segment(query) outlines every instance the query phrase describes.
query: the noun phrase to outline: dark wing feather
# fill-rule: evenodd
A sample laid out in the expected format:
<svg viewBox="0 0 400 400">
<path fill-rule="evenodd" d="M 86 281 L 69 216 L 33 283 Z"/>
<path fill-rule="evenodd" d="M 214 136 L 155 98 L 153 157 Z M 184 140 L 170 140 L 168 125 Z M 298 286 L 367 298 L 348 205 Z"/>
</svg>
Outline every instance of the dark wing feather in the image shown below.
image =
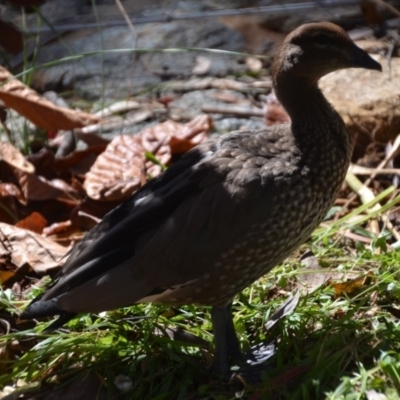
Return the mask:
<svg viewBox="0 0 400 400">
<path fill-rule="evenodd" d="M 260 146 L 257 142 L 258 135 L 253 132 L 239 132 L 214 141 L 210 141 L 190 152 L 162 175 L 147 185 L 130 199 L 107 215 L 72 252 L 56 282 L 37 303 L 33 302 L 23 316 L 32 317 L 53 313 L 93 312 L 120 307 L 140 301 L 153 293 L 155 289 L 182 284 L 199 277 L 213 268 L 214 261 L 234 243 L 241 238 L 250 224 L 258 223 L 264 212 L 268 213 L 268 193 L 274 193 L 274 181 L 268 178 L 268 162 L 275 166 L 280 153 L 284 159 L 288 153 L 285 148 L 276 147 L 271 156 L 260 157 L 258 161 L 253 158 Z M 271 139 L 271 147 L 280 137 Z"/>
<path fill-rule="evenodd" d="M 200 177 L 192 168 L 213 151 L 214 141 L 210 140 L 202 146 L 197 147 L 183 156 L 177 163 L 162 174 L 152 180 L 126 201 L 107 214 L 102 221 L 89 232 L 80 243 L 72 249 L 64 266 L 46 292 L 32 301 L 21 316 L 23 318 L 33 318 L 54 315 L 62 312 L 57 305 L 56 297 L 70 290 L 105 273 L 133 257 L 135 250 L 135 243 L 143 232 L 156 226 L 179 206 L 181 201 L 197 192 Z"/>
</svg>

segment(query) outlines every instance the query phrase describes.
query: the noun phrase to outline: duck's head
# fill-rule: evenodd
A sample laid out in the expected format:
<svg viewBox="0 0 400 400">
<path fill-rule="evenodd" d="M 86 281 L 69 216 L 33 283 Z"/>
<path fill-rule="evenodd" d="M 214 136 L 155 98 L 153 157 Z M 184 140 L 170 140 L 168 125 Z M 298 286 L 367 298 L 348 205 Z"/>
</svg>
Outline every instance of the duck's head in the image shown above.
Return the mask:
<svg viewBox="0 0 400 400">
<path fill-rule="evenodd" d="M 329 73 L 340 69 L 349 68 L 362 68 L 380 71 L 382 70 L 381 65 L 355 44 L 341 27 L 329 22 L 321 22 L 304 24 L 289 34 L 284 41 L 275 58 L 272 73 L 275 84 L 279 82 L 280 78 L 290 79 L 290 77 L 303 78 L 311 83 L 315 83 L 323 76 Z"/>
</svg>

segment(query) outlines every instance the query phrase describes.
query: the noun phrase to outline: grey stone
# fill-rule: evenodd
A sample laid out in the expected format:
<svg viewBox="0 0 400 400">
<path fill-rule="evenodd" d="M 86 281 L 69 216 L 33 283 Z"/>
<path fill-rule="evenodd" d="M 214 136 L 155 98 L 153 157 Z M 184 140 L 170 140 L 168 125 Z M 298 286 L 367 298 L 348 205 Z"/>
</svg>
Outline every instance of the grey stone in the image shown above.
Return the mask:
<svg viewBox="0 0 400 400">
<path fill-rule="evenodd" d="M 42 90 L 58 87 L 72 87 L 83 97 L 93 99 L 103 97 L 123 98 L 166 79 L 177 77 L 182 78 L 189 77 L 200 52 L 149 52 L 136 55 L 132 52 L 110 52 L 106 50 L 125 49 L 163 49 L 172 48 L 179 49 L 195 47 L 242 51 L 244 47 L 242 36 L 237 32 L 216 21 L 208 20 L 198 24 L 186 21 L 177 21 L 165 24 L 147 24 L 136 27 L 136 45 L 131 31 L 126 27 L 105 28 L 101 35 L 96 31 L 84 32 L 67 35 L 63 38 L 68 45 L 69 51 L 58 43 L 45 46 L 37 56 L 37 64 L 59 60 L 71 54 L 81 54 L 105 50 L 102 53 L 88 56 L 76 61 L 48 67 L 37 74 L 37 86 Z M 245 71 L 245 66 L 237 62 L 238 57 L 226 54 L 213 54 L 201 53 L 212 60 L 208 76 L 224 76 L 232 72 L 239 73 Z"/>
</svg>

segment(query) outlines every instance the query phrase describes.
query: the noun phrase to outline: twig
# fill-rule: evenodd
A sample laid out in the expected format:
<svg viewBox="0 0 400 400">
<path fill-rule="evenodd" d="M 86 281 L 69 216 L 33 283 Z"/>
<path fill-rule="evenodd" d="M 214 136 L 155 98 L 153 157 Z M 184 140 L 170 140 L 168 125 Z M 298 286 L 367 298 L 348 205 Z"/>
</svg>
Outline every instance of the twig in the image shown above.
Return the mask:
<svg viewBox="0 0 400 400">
<path fill-rule="evenodd" d="M 115 0 L 117 7 L 123 16 L 133 36 L 133 47 L 137 49 L 138 37 L 137 32 L 133 24 L 120 0 Z M 132 78 L 135 74 L 136 62 L 137 62 L 139 57 L 138 53 L 134 53 L 133 56 L 132 69 Z M 147 70 L 147 66 L 145 66 L 146 68 Z"/>
<path fill-rule="evenodd" d="M 363 185 L 361 181 L 359 181 L 357 177 L 349 171 L 348 171 L 346 175 L 346 182 L 352 190 L 356 192 L 360 198 L 363 204 L 367 204 L 375 199 L 375 196 L 371 190 L 367 186 Z M 370 229 L 373 234 L 379 235 L 379 225 L 377 220 L 370 220 Z M 379 210 L 381 206 L 378 202 L 370 209 L 366 212 L 371 212 Z"/>
<path fill-rule="evenodd" d="M 398 154 L 400 143 L 400 135 L 398 135 L 395 140 L 393 144 L 393 146 L 389 153 L 386 155 L 384 159 L 378 166 L 368 179 L 365 181 L 363 186 L 367 187 L 372 181 L 375 178 L 379 171 L 384 169 L 385 167 L 390 161 L 393 158 Z M 342 207 L 347 210 L 348 205 L 352 202 L 357 198 L 357 194 L 353 194 L 348 200 L 347 204 L 346 204 Z"/>
<path fill-rule="evenodd" d="M 346 181 L 353 190 L 355 190 L 360 197 L 363 204 L 365 204 L 373 200 L 375 197 L 371 190 L 367 187 L 362 184 L 350 171 L 346 176 Z M 388 229 L 396 239 L 398 241 L 400 241 L 400 234 L 392 224 L 387 216 L 383 214 L 379 216 Z M 378 224 L 376 220 L 372 220 L 370 223 L 371 232 L 378 235 L 380 230 Z M 377 203 L 367 212 L 371 212 L 381 209 L 381 204 Z"/>
<path fill-rule="evenodd" d="M 140 103 L 134 100 L 124 100 L 112 104 L 108 107 L 102 109 L 95 113 L 93 114 L 96 116 L 103 118 L 116 113 L 120 113 L 133 110 L 135 109 L 139 109 L 142 105 Z"/>
<path fill-rule="evenodd" d="M 122 120 L 108 122 L 89 125 L 79 129 L 78 132 L 83 133 L 94 133 L 100 131 L 104 131 L 102 132 L 109 131 L 115 129 L 134 125 L 144 121 L 152 117 L 153 115 L 153 110 L 144 109 L 136 113 L 132 117 L 126 118 Z M 164 109 L 163 112 L 167 112 Z"/>
<path fill-rule="evenodd" d="M 101 219 L 96 217 L 93 215 L 87 213 L 83 211 L 78 211 L 78 216 L 80 217 L 84 217 L 89 219 L 95 222 L 96 224 L 100 222 L 101 220 Z"/>
<path fill-rule="evenodd" d="M 258 81 L 247 83 L 225 78 L 215 78 L 209 77 L 207 78 L 202 78 L 180 81 L 172 81 L 162 84 L 163 88 L 178 92 L 187 92 L 197 90 L 215 89 L 226 90 L 233 90 L 241 92 L 251 92 L 255 91 L 264 93 L 272 88 L 272 80 Z"/>
<path fill-rule="evenodd" d="M 371 174 L 380 175 L 400 175 L 400 169 L 396 168 L 389 168 L 381 169 L 365 167 L 354 164 L 351 164 L 349 168 L 350 172 L 356 175 L 373 175 Z"/>
<path fill-rule="evenodd" d="M 135 41 L 135 48 L 136 46 L 136 40 L 137 36 L 136 31 L 133 25 L 131 20 L 127 14 L 125 9 L 120 0 L 115 0 L 116 5 L 119 10 L 124 18 L 126 22 L 126 23 L 131 31 Z"/>
</svg>

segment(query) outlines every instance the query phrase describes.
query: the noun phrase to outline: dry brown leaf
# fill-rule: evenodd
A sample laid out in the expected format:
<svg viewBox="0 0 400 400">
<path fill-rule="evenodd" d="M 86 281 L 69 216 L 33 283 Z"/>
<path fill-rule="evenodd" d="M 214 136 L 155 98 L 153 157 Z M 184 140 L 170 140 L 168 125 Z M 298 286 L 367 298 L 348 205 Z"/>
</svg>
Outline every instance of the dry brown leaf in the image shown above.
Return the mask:
<svg viewBox="0 0 400 400">
<path fill-rule="evenodd" d="M 0 210 L 0 221 L 9 223 L 13 224 L 17 221 L 19 213 L 24 206 L 26 205 L 26 201 L 22 193 L 19 188 L 15 185 L 11 183 L 0 183 L 0 201 L 1 205 Z"/>
<path fill-rule="evenodd" d="M 70 130 L 99 122 L 100 118 L 87 113 L 59 107 L 47 100 L 15 78 L 8 70 L 0 65 L 0 98 L 8 107 L 13 109 L 39 127 L 48 131 Z"/>
<path fill-rule="evenodd" d="M 106 149 L 106 145 L 97 145 L 95 146 L 91 146 L 84 150 L 78 150 L 71 153 L 66 156 L 61 157 L 57 157 L 55 160 L 56 168 L 61 171 L 66 170 L 74 175 L 79 176 L 83 176 L 88 173 L 98 157 Z"/>
<path fill-rule="evenodd" d="M 7 142 L 0 142 L 0 159 L 8 164 L 13 167 L 27 173 L 35 173 L 35 168 L 30 162 L 26 160 L 24 155 L 17 149 L 11 144 Z"/>
<path fill-rule="evenodd" d="M 0 270 L 0 282 L 2 285 L 6 283 L 8 280 L 12 279 L 15 275 L 16 274 L 12 271 L 4 270 Z"/>
<path fill-rule="evenodd" d="M 153 127 L 145 129 L 139 133 L 141 141 L 145 151 L 152 153 L 161 164 L 166 165 L 168 164 L 172 157 L 170 143 L 171 137 L 175 131 L 181 127 L 179 123 L 169 120 Z M 147 161 L 145 168 L 147 174 L 153 178 L 162 172 L 162 166 L 155 164 L 151 161 Z"/>
<path fill-rule="evenodd" d="M 35 169 L 35 173 L 38 175 L 43 176 L 48 179 L 54 178 L 54 177 L 58 176 L 56 169 L 55 162 L 55 154 L 47 148 L 42 148 L 41 150 L 35 153 L 30 154 L 25 158 L 34 165 Z"/>
<path fill-rule="evenodd" d="M 196 63 L 192 70 L 192 75 L 205 75 L 210 70 L 211 64 L 211 60 L 207 57 L 201 56 L 197 56 L 195 60 Z"/>
<path fill-rule="evenodd" d="M 26 203 L 25 199 L 21 191 L 17 186 L 12 183 L 0 183 L 0 199 L 4 199 L 6 197 L 12 197 L 18 200 L 21 204 L 25 205 Z"/>
<path fill-rule="evenodd" d="M 36 233 L 4 223 L 0 223 L 0 258 L 10 258 L 11 263 L 18 268 L 28 265 L 37 273 L 43 275 L 56 268 L 59 268 L 63 263 L 62 257 L 65 255 L 68 249 Z"/>
<path fill-rule="evenodd" d="M 369 273 L 365 276 L 363 276 L 346 282 L 332 283 L 331 284 L 334 289 L 337 296 L 342 296 L 345 292 L 345 294 L 350 295 L 357 291 L 357 292 L 361 289 L 371 284 L 371 279 L 375 276 L 371 273 Z"/>
<path fill-rule="evenodd" d="M 48 180 L 43 177 L 33 174 L 29 174 L 16 170 L 14 171 L 15 175 L 18 180 L 23 193 L 26 199 L 34 201 L 40 201 L 52 199 L 68 203 L 75 204 L 78 202 L 77 197 L 76 190 L 61 179 L 56 179 Z"/>
<path fill-rule="evenodd" d="M 189 150 L 203 141 L 207 138 L 209 132 L 212 127 L 212 119 L 207 115 L 203 114 L 198 116 L 191 121 L 184 125 L 180 125 L 178 129 L 173 132 L 170 142 L 171 152 L 174 154 L 182 154 Z"/>
<path fill-rule="evenodd" d="M 311 251 L 307 251 L 301 258 L 302 265 L 301 272 L 298 276 L 298 280 L 299 288 L 304 294 L 310 293 L 331 279 L 332 275 L 329 270 L 324 270 L 320 265 L 317 258 L 315 256 Z"/>
<path fill-rule="evenodd" d="M 70 232 L 73 233 L 77 231 L 77 229 L 72 227 L 72 223 L 69 219 L 68 221 L 64 221 L 51 224 L 50 226 L 43 229 L 43 235 L 46 236 L 58 235 L 58 234 L 66 232 Z"/>
<path fill-rule="evenodd" d="M 97 200 L 105 200 L 109 201 L 126 198 L 141 186 L 143 172 L 145 159 L 144 154 L 144 148 L 140 143 L 137 136 L 125 135 L 119 135 L 109 144 L 104 152 L 100 154 L 90 170 L 86 175 L 84 186 L 88 196 Z"/>
<path fill-rule="evenodd" d="M 34 211 L 27 217 L 17 222 L 15 226 L 41 234 L 43 230 L 47 224 L 47 220 L 38 212 Z"/>
<path fill-rule="evenodd" d="M 121 135 L 113 139 L 106 149 L 97 159 L 90 170 L 86 175 L 84 187 L 89 197 L 96 200 L 103 200 L 107 201 L 122 200 L 128 197 L 145 183 L 146 175 L 156 176 L 162 171 L 162 167 L 150 161 L 146 161 L 145 152 L 151 152 L 161 164 L 165 165 L 169 163 L 173 154 L 181 154 L 205 140 L 212 125 L 211 120 L 207 115 L 201 115 L 184 125 L 171 120 L 166 121 L 150 128 L 145 129 L 135 136 L 129 135 Z"/>
</svg>

